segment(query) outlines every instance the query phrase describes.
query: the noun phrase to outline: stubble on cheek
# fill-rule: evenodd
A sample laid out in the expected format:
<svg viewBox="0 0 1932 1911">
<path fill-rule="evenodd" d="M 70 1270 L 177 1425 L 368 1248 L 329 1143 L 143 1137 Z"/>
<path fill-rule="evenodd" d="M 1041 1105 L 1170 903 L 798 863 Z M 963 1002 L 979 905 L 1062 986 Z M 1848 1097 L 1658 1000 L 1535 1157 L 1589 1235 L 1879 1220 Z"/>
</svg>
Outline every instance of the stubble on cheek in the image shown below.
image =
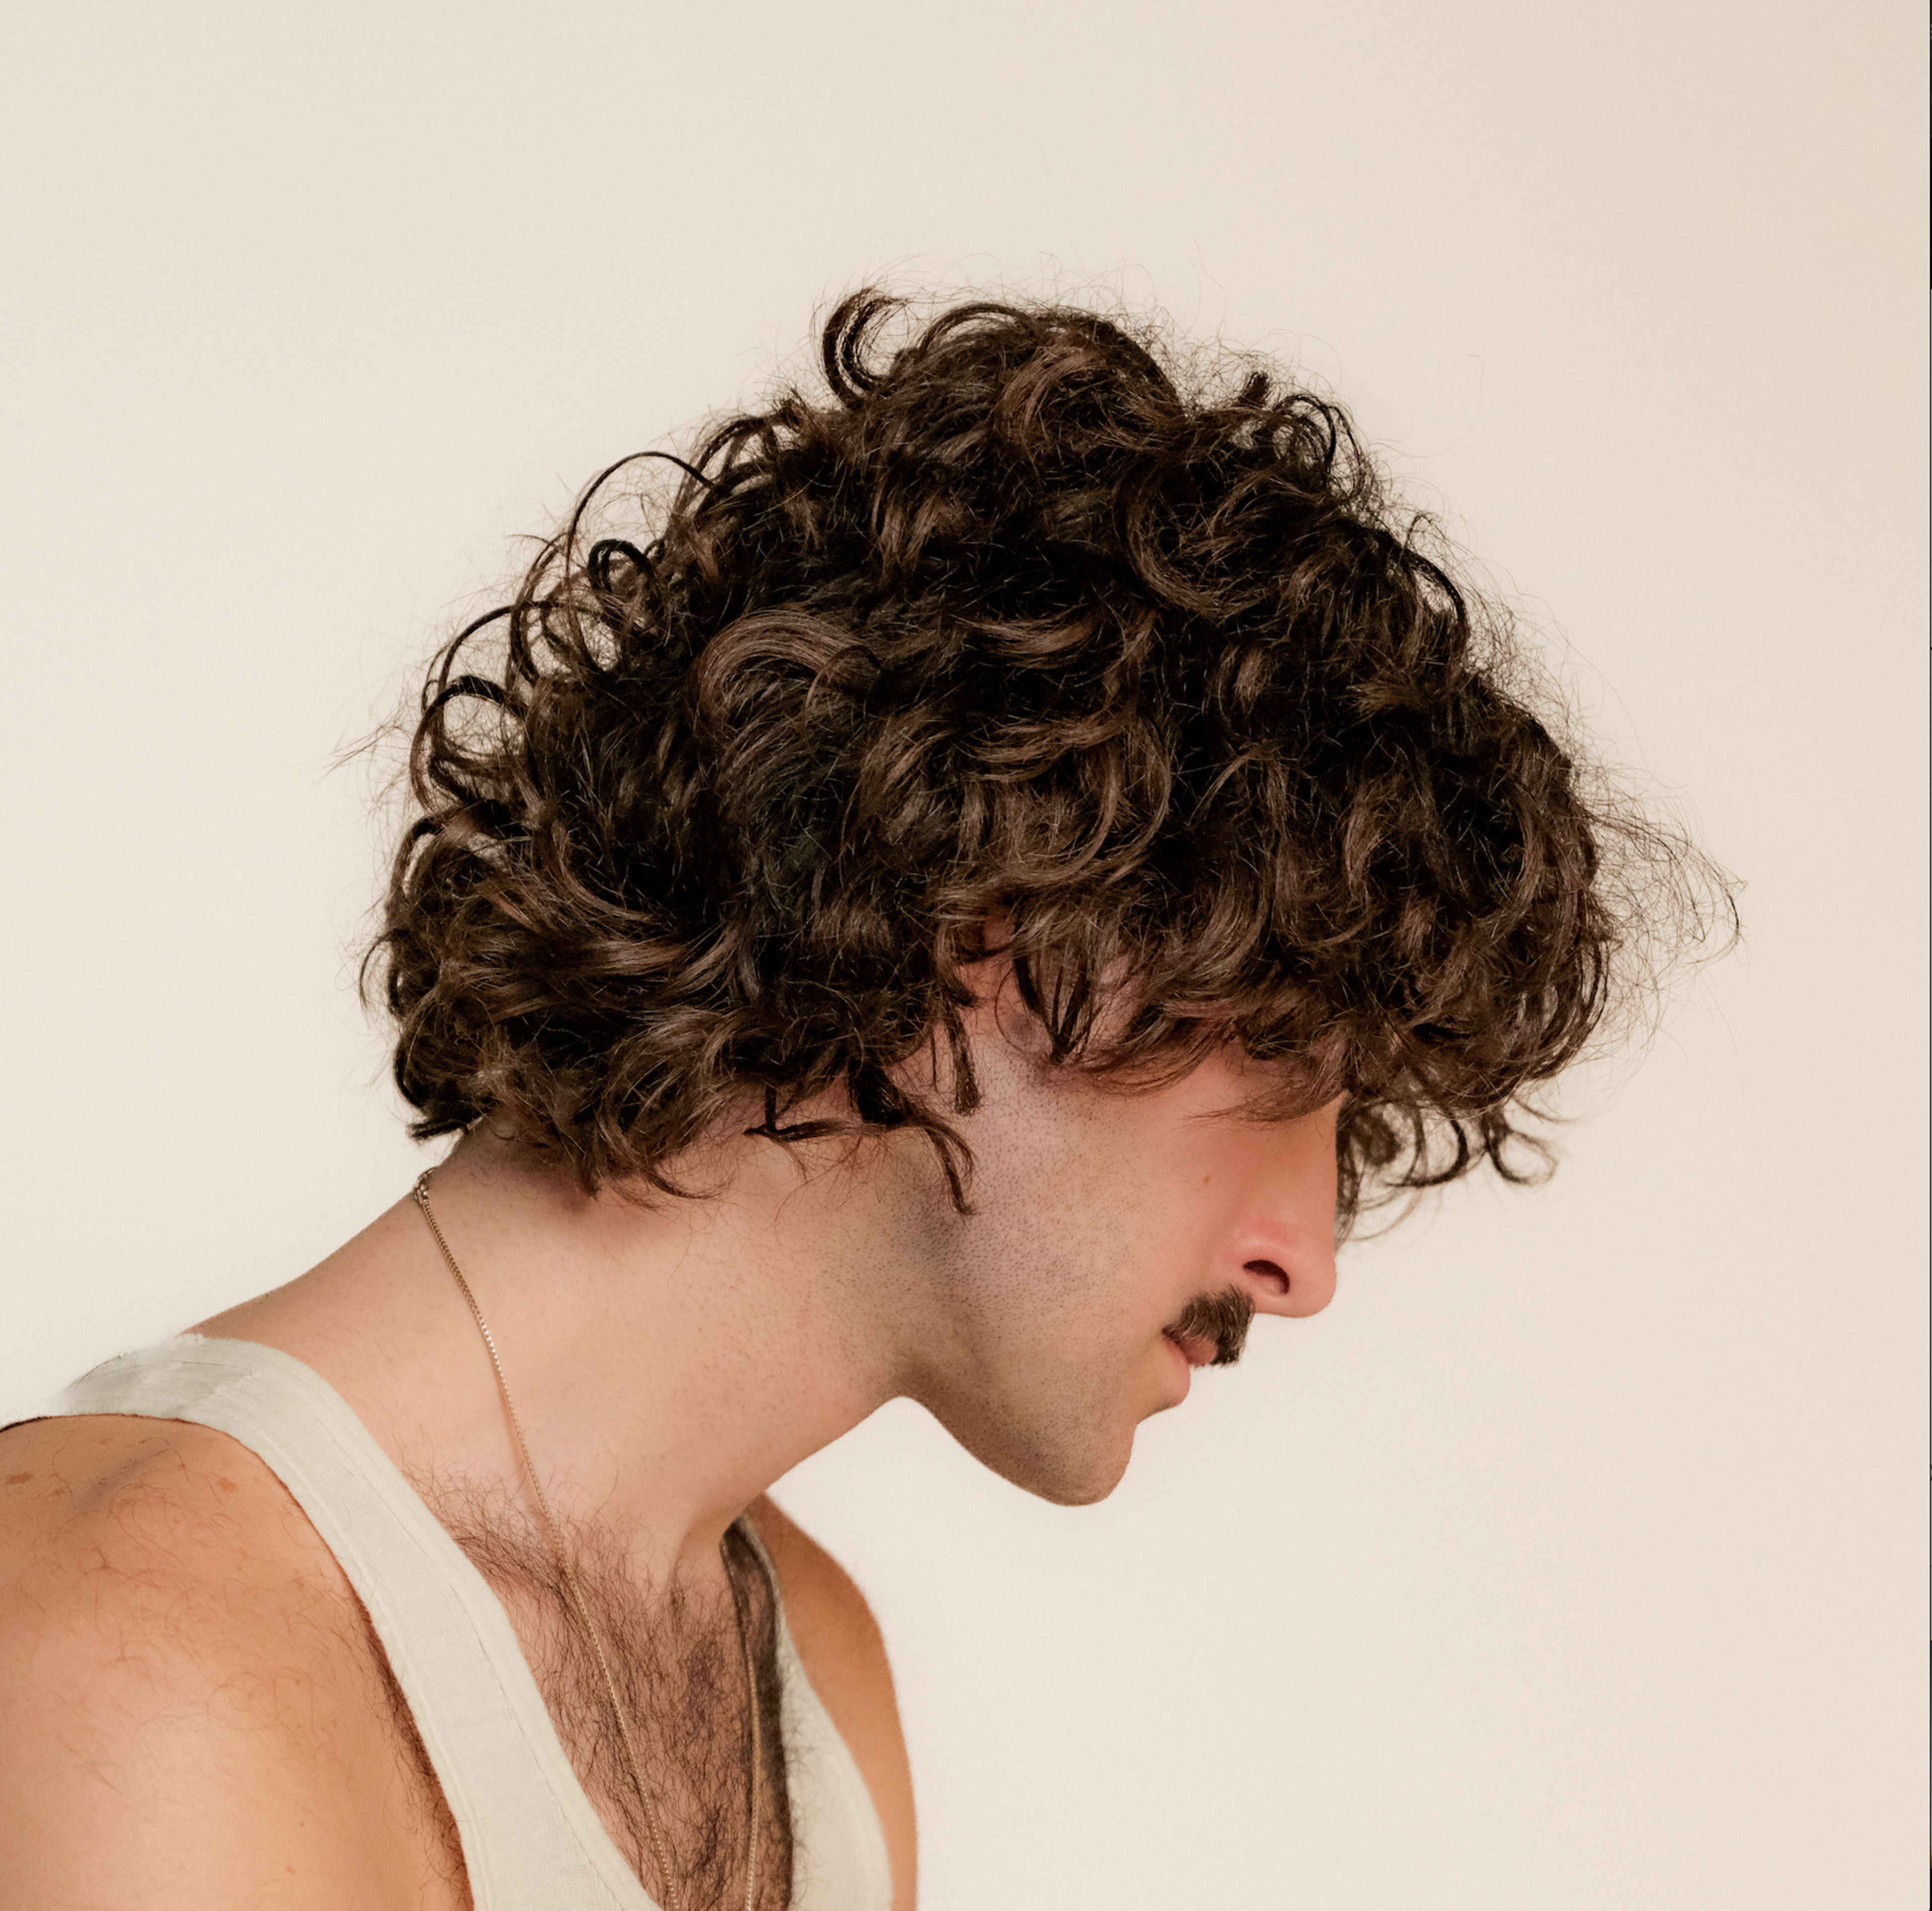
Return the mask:
<svg viewBox="0 0 1932 1911">
<path fill-rule="evenodd" d="M 982 1104 L 963 1124 L 975 1155 L 970 1215 L 926 1209 L 917 1222 L 934 1306 L 917 1396 L 983 1463 L 1028 1490 L 1059 1503 L 1088 1503 L 1112 1490 L 1131 1454 L 1134 1429 L 1172 1382 L 1159 1335 L 1172 1286 L 1152 1276 L 1161 1229 L 1146 1210 L 1162 1179 L 1130 1099 L 1099 1093 L 1090 1084 L 1004 1056 L 986 1068 Z"/>
</svg>

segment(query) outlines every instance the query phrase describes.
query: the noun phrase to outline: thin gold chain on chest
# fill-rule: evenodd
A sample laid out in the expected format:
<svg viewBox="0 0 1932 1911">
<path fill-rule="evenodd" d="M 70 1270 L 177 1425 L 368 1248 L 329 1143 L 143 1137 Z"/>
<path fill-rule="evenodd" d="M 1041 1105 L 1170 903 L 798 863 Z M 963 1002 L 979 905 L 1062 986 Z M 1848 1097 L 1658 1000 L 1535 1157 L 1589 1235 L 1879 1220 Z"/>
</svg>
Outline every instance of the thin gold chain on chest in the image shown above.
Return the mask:
<svg viewBox="0 0 1932 1911">
<path fill-rule="evenodd" d="M 592 1656 L 616 1726 L 619 1752 L 637 1798 L 652 1857 L 663 1882 L 665 1911 L 685 1911 L 683 1894 L 670 1862 L 668 1842 L 644 1780 L 633 1721 L 617 1685 L 602 1630 L 593 1616 L 533 1462 L 494 1336 L 437 1222 L 428 1194 L 433 1170 L 425 1170 L 414 1184 L 413 1197 L 476 1323 L 490 1358 L 508 1424 L 568 1603 Z M 746 1911 L 754 1911 L 757 1890 L 762 1733 L 758 1676 L 740 1588 L 727 1558 L 724 1562 L 747 1678 L 749 1750 Z"/>
</svg>

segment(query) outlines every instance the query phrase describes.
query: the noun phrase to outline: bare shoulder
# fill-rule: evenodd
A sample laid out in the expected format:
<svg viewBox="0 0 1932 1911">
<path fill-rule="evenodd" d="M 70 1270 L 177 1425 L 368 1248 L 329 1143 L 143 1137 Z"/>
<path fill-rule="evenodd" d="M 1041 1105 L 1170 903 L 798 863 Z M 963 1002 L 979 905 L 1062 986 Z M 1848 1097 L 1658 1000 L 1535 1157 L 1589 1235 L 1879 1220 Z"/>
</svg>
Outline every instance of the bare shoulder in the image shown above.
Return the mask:
<svg viewBox="0 0 1932 1911">
<path fill-rule="evenodd" d="M 912 1911 L 916 1892 L 916 1827 L 910 1770 L 888 1658 L 879 1628 L 860 1591 L 838 1562 L 767 1496 L 761 1496 L 748 1510 L 777 1570 L 794 1640 L 812 1684 L 852 1752 L 879 1812 L 892 1860 L 895 1911 Z"/>
<path fill-rule="evenodd" d="M 106 1415 L 34 1421 L 0 1434 L 0 1908 L 68 1902 L 148 1906 L 410 1903 L 407 1790 L 384 1743 L 394 1733 L 376 1700 L 382 1685 L 353 1595 L 314 1531 L 262 1462 L 226 1436 L 184 1423 Z"/>
</svg>

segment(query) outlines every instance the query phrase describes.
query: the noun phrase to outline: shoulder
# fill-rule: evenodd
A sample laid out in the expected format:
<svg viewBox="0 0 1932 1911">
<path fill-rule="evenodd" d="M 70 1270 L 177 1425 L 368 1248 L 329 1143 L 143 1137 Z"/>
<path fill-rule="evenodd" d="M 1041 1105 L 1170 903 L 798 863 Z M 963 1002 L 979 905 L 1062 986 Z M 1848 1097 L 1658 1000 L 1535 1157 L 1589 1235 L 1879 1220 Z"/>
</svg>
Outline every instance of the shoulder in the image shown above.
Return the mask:
<svg viewBox="0 0 1932 1911">
<path fill-rule="evenodd" d="M 80 1901 L 170 1906 L 382 1902 L 398 1868 L 388 1834 L 398 1816 L 384 1798 L 381 1758 L 370 1771 L 382 1717 L 368 1702 L 380 1678 L 362 1636 L 359 1608 L 319 1538 L 262 1462 L 225 1435 L 184 1423 L 106 1415 L 34 1421 L 0 1434 L 0 1904 Z"/>
<path fill-rule="evenodd" d="M 794 1641 L 811 1682 L 853 1754 L 878 1808 L 890 1854 L 894 1882 L 894 1911 L 912 1911 L 916 1881 L 916 1828 L 910 1770 L 888 1658 L 878 1626 L 857 1586 L 836 1562 L 767 1496 L 761 1496 L 748 1510 L 777 1571 Z"/>
<path fill-rule="evenodd" d="M 35 1665 L 113 1648 L 111 1668 L 121 1676 L 159 1676 L 185 1664 L 247 1655 L 272 1639 L 284 1661 L 308 1640 L 334 1639 L 344 1612 L 326 1550 L 278 1480 L 254 1454 L 226 1436 L 192 1424 L 107 1414 L 32 1421 L 0 1434 L 0 1598 L 6 1602 L 10 1665 L 22 1640 L 35 1643 Z"/>
</svg>

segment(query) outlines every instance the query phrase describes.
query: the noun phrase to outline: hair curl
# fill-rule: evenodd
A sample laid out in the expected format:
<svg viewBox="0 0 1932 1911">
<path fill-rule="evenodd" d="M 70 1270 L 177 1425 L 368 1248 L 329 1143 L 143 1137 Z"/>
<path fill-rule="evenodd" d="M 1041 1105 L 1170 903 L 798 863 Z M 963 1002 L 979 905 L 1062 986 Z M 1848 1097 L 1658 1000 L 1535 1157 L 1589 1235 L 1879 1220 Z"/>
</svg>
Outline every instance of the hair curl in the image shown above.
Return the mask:
<svg viewBox="0 0 1932 1911">
<path fill-rule="evenodd" d="M 914 1127 L 930 1138 L 962 1207 L 971 1157 L 950 1120 L 976 1099 L 961 1018 L 993 923 L 1058 1064 L 1135 1080 L 1171 1078 L 1226 1042 L 1283 1067 L 1280 1112 L 1341 1095 L 1342 1220 L 1378 1195 L 1448 1181 L 1484 1160 L 1520 1180 L 1526 1094 L 1576 1057 L 1618 993 L 1621 956 L 1656 940 L 1655 897 L 1692 853 L 1599 793 L 1528 705 L 1506 623 L 1425 551 L 1426 520 L 1400 522 L 1343 410 L 1248 360 L 1190 382 L 1151 339 L 1079 308 L 972 302 L 940 311 L 886 350 L 877 336 L 902 302 L 869 290 L 845 299 L 823 329 L 824 394 L 785 388 L 768 410 L 717 424 L 686 462 L 668 497 L 626 500 L 640 529 L 608 536 L 619 464 L 592 484 L 507 604 L 459 633 L 432 667 L 410 759 L 416 818 L 398 850 L 373 961 L 398 1028 L 394 1076 L 427 1138 L 496 1115 L 572 1162 L 589 1188 L 616 1178 L 676 1195 L 680 1154 L 742 1109 L 774 1140 Z M 952 1057 L 949 1089 L 920 1093 L 900 1066 L 938 1040 Z M 800 1106 L 841 1087 L 849 1120 L 788 1120 Z"/>
</svg>

